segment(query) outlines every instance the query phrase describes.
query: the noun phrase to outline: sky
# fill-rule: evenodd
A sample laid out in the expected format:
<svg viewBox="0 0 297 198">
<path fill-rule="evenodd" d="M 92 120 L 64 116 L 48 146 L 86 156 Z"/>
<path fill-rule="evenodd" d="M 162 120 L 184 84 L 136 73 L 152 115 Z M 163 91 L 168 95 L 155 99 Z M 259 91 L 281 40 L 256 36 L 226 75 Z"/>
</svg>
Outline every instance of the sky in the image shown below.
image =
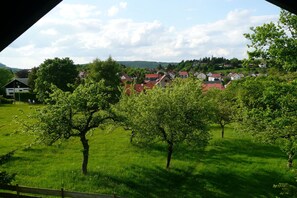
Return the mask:
<svg viewBox="0 0 297 198">
<path fill-rule="evenodd" d="M 242 59 L 247 58 L 247 45 L 249 41 L 242 35 L 249 32 L 250 28 L 277 20 L 280 12 L 280 8 L 264 0 L 64 0 L 42 18 L 7 47 L 0 52 L 0 63 L 12 68 L 27 69 L 37 67 L 47 59 L 69 57 L 76 64 L 90 63 L 95 59 L 105 60 L 110 56 L 117 61 L 140 61 L 177 62 L 214 56 L 215 57 L 235 58 Z"/>
</svg>

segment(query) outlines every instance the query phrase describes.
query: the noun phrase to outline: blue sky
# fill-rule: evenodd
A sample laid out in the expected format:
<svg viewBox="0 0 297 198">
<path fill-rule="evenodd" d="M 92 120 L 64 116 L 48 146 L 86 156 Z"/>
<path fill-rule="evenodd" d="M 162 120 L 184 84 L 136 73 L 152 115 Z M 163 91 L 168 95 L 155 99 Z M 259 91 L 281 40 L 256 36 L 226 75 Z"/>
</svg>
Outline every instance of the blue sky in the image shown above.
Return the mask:
<svg viewBox="0 0 297 198">
<path fill-rule="evenodd" d="M 179 62 L 183 60 L 197 59 L 205 57 L 216 56 L 231 58 L 235 57 L 241 59 L 246 58 L 247 45 L 248 41 L 243 37 L 243 33 L 248 33 L 250 27 L 277 20 L 281 9 L 265 0 L 121 0 L 64 0 L 0 53 L 0 62 L 10 67 L 29 69 L 38 66 L 46 59 L 68 57 L 78 64 L 91 62 L 96 58 L 104 60 L 110 56 L 116 60 L 138 60 Z"/>
</svg>

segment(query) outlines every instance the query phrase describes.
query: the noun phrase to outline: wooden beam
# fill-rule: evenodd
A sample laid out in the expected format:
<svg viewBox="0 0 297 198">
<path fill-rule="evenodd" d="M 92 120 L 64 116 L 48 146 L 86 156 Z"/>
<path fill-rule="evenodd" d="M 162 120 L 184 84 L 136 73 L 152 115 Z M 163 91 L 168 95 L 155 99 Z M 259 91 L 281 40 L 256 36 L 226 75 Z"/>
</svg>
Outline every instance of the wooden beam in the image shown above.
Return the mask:
<svg viewBox="0 0 297 198">
<path fill-rule="evenodd" d="M 295 0 L 265 0 L 275 5 L 292 13 L 297 14 L 297 1 Z"/>
</svg>

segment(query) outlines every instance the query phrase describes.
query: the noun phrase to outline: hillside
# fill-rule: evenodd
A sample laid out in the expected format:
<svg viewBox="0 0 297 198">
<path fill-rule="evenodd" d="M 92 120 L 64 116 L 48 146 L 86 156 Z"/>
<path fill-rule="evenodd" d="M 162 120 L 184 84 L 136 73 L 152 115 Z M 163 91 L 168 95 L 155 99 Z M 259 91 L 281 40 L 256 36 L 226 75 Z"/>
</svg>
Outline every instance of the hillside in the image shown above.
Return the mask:
<svg viewBox="0 0 297 198">
<path fill-rule="evenodd" d="M 16 72 L 22 69 L 14 68 L 9 67 L 2 63 L 0 63 L 0 68 L 5 68 L 11 70 L 12 72 Z"/>
<path fill-rule="evenodd" d="M 165 62 L 147 61 L 115 61 L 118 63 L 126 67 L 139 68 L 146 68 L 151 69 L 155 68 L 159 65 L 162 65 L 160 66 L 165 67 L 170 64 L 173 65 L 178 65 L 178 63 L 176 62 Z M 89 64 L 87 63 L 83 64 L 76 64 L 79 69 L 82 68 L 84 68 Z"/>
<path fill-rule="evenodd" d="M 4 67 L 8 67 L 7 66 L 1 63 L 0 64 L 0 68 Z"/>
<path fill-rule="evenodd" d="M 155 68 L 159 65 L 161 64 L 163 66 L 167 66 L 169 64 L 173 64 L 175 65 L 179 63 L 173 62 L 164 62 L 148 61 L 117 61 L 118 63 L 126 66 L 127 67 L 144 68 Z"/>
</svg>

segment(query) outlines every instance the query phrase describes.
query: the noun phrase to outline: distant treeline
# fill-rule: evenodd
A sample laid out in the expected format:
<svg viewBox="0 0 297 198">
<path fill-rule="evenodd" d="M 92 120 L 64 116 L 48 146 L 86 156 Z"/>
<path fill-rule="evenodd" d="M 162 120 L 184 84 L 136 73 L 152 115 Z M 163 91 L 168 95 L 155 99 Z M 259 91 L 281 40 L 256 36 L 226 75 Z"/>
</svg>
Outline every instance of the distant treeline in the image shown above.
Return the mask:
<svg viewBox="0 0 297 198">
<path fill-rule="evenodd" d="M 175 62 L 164 62 L 142 61 L 117 61 L 117 62 L 125 67 L 143 68 L 163 70 L 174 70 L 179 71 L 183 70 L 188 71 L 211 71 L 225 69 L 239 68 L 242 67 L 242 63 L 243 61 L 236 58 L 229 59 L 222 57 L 204 57 L 204 58 L 189 60 L 183 60 L 179 63 Z"/>
<path fill-rule="evenodd" d="M 163 62 L 147 61 L 116 61 L 120 64 L 126 67 L 144 68 L 146 68 L 151 69 L 156 68 L 160 66 L 165 67 L 166 67 L 170 64 L 172 65 L 176 65 L 179 63 L 175 62 Z"/>
<path fill-rule="evenodd" d="M 204 72 L 211 71 L 226 69 L 228 69 L 241 68 L 242 66 L 243 61 L 242 61 L 236 58 L 228 59 L 227 59 L 223 57 L 203 57 L 205 58 L 182 61 L 176 65 L 171 65 L 170 64 L 171 68 L 166 68 L 170 70 L 175 70 L 182 71 L 180 70 L 189 71 L 200 71 Z"/>
<path fill-rule="evenodd" d="M 241 68 L 242 66 L 243 61 L 236 58 L 229 59 L 222 57 L 204 57 L 204 58 L 189 60 L 183 60 L 180 62 L 168 62 L 146 61 L 115 61 L 124 67 L 139 68 L 148 69 L 167 70 L 171 70 L 180 71 L 182 70 L 187 71 L 202 71 L 204 72 L 225 69 Z M 9 67 L 1 63 L 0 62 L 0 67 L 2 67 L 10 70 L 14 73 L 21 72 L 25 72 L 20 70 L 22 70 L 23 69 L 11 68 Z M 78 70 L 80 71 L 85 69 L 89 64 L 85 64 L 76 64 Z"/>
</svg>

